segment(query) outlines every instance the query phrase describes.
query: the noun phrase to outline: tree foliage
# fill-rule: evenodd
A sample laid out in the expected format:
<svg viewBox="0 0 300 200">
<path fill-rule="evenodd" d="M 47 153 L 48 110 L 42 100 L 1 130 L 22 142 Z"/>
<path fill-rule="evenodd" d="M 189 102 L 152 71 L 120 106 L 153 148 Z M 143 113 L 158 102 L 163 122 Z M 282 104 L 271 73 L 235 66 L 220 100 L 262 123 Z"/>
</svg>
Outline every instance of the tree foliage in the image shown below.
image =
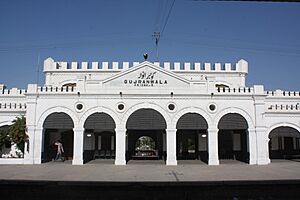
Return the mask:
<svg viewBox="0 0 300 200">
<path fill-rule="evenodd" d="M 0 150 L 2 146 L 8 141 L 9 141 L 8 132 L 8 126 L 3 126 L 5 127 L 0 127 Z"/>
<path fill-rule="evenodd" d="M 13 119 L 13 124 L 9 126 L 8 133 L 9 131 L 9 137 L 12 142 L 16 144 L 19 149 L 24 153 L 24 146 L 26 139 L 27 141 L 26 128 L 26 118 L 23 116 L 19 117 L 17 117 L 14 121 Z"/>
<path fill-rule="evenodd" d="M 151 137 L 145 136 L 143 136 L 139 138 L 136 143 L 136 149 L 141 150 L 154 150 L 155 148 L 155 142 Z"/>
</svg>

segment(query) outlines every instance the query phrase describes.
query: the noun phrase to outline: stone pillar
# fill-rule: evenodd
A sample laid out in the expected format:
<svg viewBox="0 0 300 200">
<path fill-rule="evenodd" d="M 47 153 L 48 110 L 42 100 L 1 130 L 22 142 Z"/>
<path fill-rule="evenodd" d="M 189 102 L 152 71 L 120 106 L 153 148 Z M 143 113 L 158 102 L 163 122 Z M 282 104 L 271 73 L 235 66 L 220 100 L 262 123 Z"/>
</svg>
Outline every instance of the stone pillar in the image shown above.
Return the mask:
<svg viewBox="0 0 300 200">
<path fill-rule="evenodd" d="M 208 129 L 208 162 L 209 165 L 219 165 L 218 150 L 218 129 Z"/>
<path fill-rule="evenodd" d="M 74 140 L 73 159 L 72 164 L 75 165 L 83 165 L 83 153 L 84 135 L 84 129 L 82 128 L 75 128 L 73 129 L 74 133 Z"/>
<path fill-rule="evenodd" d="M 166 165 L 177 165 L 176 150 L 176 129 L 167 129 L 166 131 L 167 147 L 167 154 Z"/>
<path fill-rule="evenodd" d="M 41 156 L 42 136 L 42 132 L 43 130 L 41 126 L 40 129 L 37 129 L 37 119 L 39 115 L 37 113 L 37 98 L 38 100 L 37 91 L 37 85 L 35 84 L 29 84 L 27 89 L 26 102 L 27 109 L 26 114 L 26 118 L 27 134 L 29 137 L 28 139 L 29 151 L 25 153 L 24 158 L 24 163 L 27 164 L 40 164 L 41 162 Z"/>
<path fill-rule="evenodd" d="M 27 126 L 27 132 L 28 138 L 28 142 L 24 143 L 27 145 L 25 145 L 24 154 L 24 164 L 34 164 L 34 142 L 35 130 L 34 126 Z"/>
<path fill-rule="evenodd" d="M 255 143 L 253 140 L 253 144 L 249 144 L 251 148 L 253 145 L 253 150 L 249 149 L 251 150 L 250 155 L 250 164 L 267 164 L 271 161 L 269 160 L 268 145 L 268 135 L 266 132 L 266 128 L 265 109 L 266 105 L 265 103 L 265 99 L 267 95 L 264 92 L 264 87 L 261 85 L 254 85 L 254 96 L 253 94 L 255 116 L 254 117 L 255 121 L 254 130 L 252 130 L 256 133 L 251 135 L 255 135 Z M 255 155 L 255 161 L 251 161 L 251 158 Z M 255 154 L 251 156 L 251 152 Z M 255 149 L 254 147 L 255 144 Z"/>
<path fill-rule="evenodd" d="M 116 129 L 116 152 L 115 165 L 126 165 L 126 156 L 125 158 L 126 152 L 126 129 Z"/>
<path fill-rule="evenodd" d="M 257 126 L 256 130 L 257 144 L 257 164 L 260 165 L 265 165 L 270 163 L 269 154 L 269 140 L 267 130 L 268 129 L 260 127 L 259 129 Z"/>
<path fill-rule="evenodd" d="M 252 165 L 257 164 L 257 145 L 256 141 L 257 139 L 256 137 L 256 133 L 254 129 L 248 129 L 248 140 L 249 156 L 249 164 Z"/>
<path fill-rule="evenodd" d="M 32 144 L 33 148 L 33 163 L 36 164 L 41 164 L 42 148 L 43 136 L 44 132 L 43 134 L 43 129 L 41 128 L 37 128 L 36 130 L 35 128 L 34 136 L 34 140 Z"/>
</svg>

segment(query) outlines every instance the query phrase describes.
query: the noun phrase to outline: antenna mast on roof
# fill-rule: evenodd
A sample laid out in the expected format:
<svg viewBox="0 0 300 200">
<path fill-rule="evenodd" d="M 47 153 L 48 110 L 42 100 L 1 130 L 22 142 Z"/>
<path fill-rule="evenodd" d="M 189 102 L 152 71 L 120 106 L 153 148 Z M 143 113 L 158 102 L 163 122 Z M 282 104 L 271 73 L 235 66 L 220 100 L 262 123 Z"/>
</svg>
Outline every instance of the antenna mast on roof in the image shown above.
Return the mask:
<svg viewBox="0 0 300 200">
<path fill-rule="evenodd" d="M 158 45 L 160 37 L 160 32 L 159 31 L 157 32 L 153 32 L 155 33 L 151 36 L 155 39 L 156 51 L 156 59 L 157 63 L 159 60 Z"/>
</svg>

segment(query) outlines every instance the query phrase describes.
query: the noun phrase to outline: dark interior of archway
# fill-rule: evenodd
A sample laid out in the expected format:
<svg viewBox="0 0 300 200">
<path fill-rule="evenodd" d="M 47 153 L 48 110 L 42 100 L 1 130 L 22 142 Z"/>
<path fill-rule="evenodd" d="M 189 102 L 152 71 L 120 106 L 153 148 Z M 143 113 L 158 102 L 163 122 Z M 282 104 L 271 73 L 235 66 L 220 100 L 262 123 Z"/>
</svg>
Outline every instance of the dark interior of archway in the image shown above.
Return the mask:
<svg viewBox="0 0 300 200">
<path fill-rule="evenodd" d="M 177 154 L 177 160 L 191 160 L 200 159 L 206 163 L 208 159 L 207 144 L 207 131 L 208 125 L 204 117 L 196 113 L 187 113 L 181 117 L 178 121 L 176 126 L 177 130 L 176 136 L 177 138 L 177 146 L 176 150 Z M 201 148 L 199 148 L 199 142 L 201 142 Z"/>
<path fill-rule="evenodd" d="M 218 137 L 218 149 L 219 159 L 231 159 L 238 160 L 244 162 L 249 162 L 249 156 L 247 139 L 248 133 L 248 124 L 246 120 L 240 115 L 235 113 L 231 113 L 223 116 L 220 120 L 218 124 L 218 130 L 219 128 Z"/>
<path fill-rule="evenodd" d="M 73 121 L 70 116 L 65 113 L 60 113 L 56 112 L 58 113 L 53 113 L 48 116 L 45 120 L 43 125 L 44 131 L 44 143 L 42 155 L 42 162 L 47 162 L 52 160 L 55 158 L 57 151 L 57 146 L 53 144 L 59 139 L 62 143 L 64 151 L 63 156 L 66 160 L 72 160 L 73 158 L 73 148 L 74 136 L 73 129 L 74 125 Z"/>
<path fill-rule="evenodd" d="M 57 150 L 57 146 L 53 144 L 58 140 L 60 140 L 63 146 L 64 151 L 63 156 L 66 160 L 72 160 L 73 158 L 73 143 L 74 137 L 73 130 L 52 129 L 46 129 L 44 133 L 44 150 L 42 154 L 42 162 L 48 162 L 52 160 L 56 157 Z"/>
<path fill-rule="evenodd" d="M 115 157 L 115 130 L 116 126 L 114 121 L 112 117 L 109 115 L 105 113 L 101 112 L 102 113 L 95 113 L 89 116 L 85 122 L 84 126 L 85 130 L 84 141 L 86 144 L 87 140 L 87 136 L 89 137 L 93 137 L 94 142 L 91 149 L 84 149 L 83 158 L 85 163 L 95 159 L 114 159 Z"/>
<path fill-rule="evenodd" d="M 166 122 L 164 118 L 160 113 L 153 109 L 144 108 L 139 110 L 138 110 L 131 114 L 127 121 L 126 125 L 127 131 L 127 139 L 128 145 L 127 143 L 126 159 L 127 161 L 131 159 L 166 159 L 166 152 L 163 146 L 163 138 L 165 133 L 165 129 L 167 128 Z M 148 136 L 152 138 L 155 142 L 155 146 L 156 148 L 153 153 L 153 156 L 138 156 L 142 154 L 140 152 L 136 152 L 135 147 L 136 141 L 143 136 Z M 148 155 L 146 152 L 144 155 Z"/>
<path fill-rule="evenodd" d="M 270 159 L 291 159 L 300 158 L 300 134 L 296 129 L 289 127 L 279 127 L 272 130 L 269 135 L 269 155 Z"/>
</svg>

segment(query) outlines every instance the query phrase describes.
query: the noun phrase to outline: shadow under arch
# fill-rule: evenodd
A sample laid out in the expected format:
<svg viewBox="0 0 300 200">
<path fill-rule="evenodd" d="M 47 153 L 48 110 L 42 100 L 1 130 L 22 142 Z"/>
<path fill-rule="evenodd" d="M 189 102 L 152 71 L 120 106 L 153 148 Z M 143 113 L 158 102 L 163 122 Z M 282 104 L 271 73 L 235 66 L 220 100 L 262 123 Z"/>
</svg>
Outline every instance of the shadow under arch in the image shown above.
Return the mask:
<svg viewBox="0 0 300 200">
<path fill-rule="evenodd" d="M 282 125 L 283 126 L 278 126 L 272 129 L 269 133 L 269 157 L 271 160 L 274 159 L 290 159 L 299 158 L 300 156 L 300 132 L 296 129 L 294 127 Z"/>
<path fill-rule="evenodd" d="M 249 128 L 247 120 L 239 113 L 227 113 L 221 117 L 218 123 L 218 130 L 219 128 L 218 137 L 218 154 L 220 160 L 226 160 L 230 159 L 237 160 L 248 163 L 250 158 L 249 151 L 249 135 L 248 128 Z"/>
<path fill-rule="evenodd" d="M 113 118 L 108 114 L 104 112 L 95 112 L 87 117 L 84 123 L 84 142 L 83 157 L 84 163 L 92 160 L 99 159 L 115 159 L 115 134 L 116 124 Z"/>
<path fill-rule="evenodd" d="M 142 159 L 146 160 L 157 159 L 166 159 L 166 146 L 165 142 L 166 134 L 167 123 L 162 114 L 155 110 L 150 108 L 141 108 L 132 113 L 128 118 L 126 125 L 126 144 L 127 142 L 126 149 L 126 158 L 127 162 L 132 159 Z M 140 151 L 136 151 L 135 146 L 137 140 L 144 136 L 150 137 L 156 142 L 155 148 L 151 154 L 144 152 L 144 153 Z"/>
<path fill-rule="evenodd" d="M 73 158 L 74 132 L 73 133 L 74 123 L 71 117 L 67 114 L 63 112 L 55 112 L 50 114 L 49 114 L 44 121 L 42 127 L 43 125 L 42 150 L 42 162 L 47 162 L 53 160 L 56 156 L 57 151 L 57 147 L 55 144 L 56 141 L 60 141 L 62 143 L 64 152 L 63 151 L 63 156 L 65 160 L 72 160 Z"/>
<path fill-rule="evenodd" d="M 207 134 L 208 124 L 205 118 L 201 115 L 197 113 L 186 113 L 180 117 L 176 124 L 177 133 L 176 131 L 176 138 L 177 143 L 176 147 L 177 157 L 178 160 L 191 160 L 200 159 L 205 162 L 209 161 L 208 160 L 207 143 Z"/>
</svg>

